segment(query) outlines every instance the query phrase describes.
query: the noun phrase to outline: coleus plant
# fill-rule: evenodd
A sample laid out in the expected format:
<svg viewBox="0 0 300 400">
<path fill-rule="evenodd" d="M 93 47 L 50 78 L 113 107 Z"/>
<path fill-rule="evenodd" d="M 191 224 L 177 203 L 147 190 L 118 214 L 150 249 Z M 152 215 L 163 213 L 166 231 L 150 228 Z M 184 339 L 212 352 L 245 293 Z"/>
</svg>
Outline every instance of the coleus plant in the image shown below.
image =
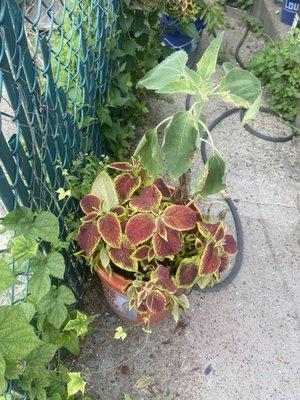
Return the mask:
<svg viewBox="0 0 300 400">
<path fill-rule="evenodd" d="M 203 215 L 194 202 L 201 197 L 218 193 L 225 188 L 225 163 L 213 145 L 210 158 L 198 174 L 194 184 L 190 185 L 190 167 L 204 131 L 210 135 L 204 121 L 203 108 L 209 98 L 217 97 L 249 110 L 245 114 L 244 121 L 254 118 L 260 107 L 261 90 L 259 81 L 250 73 L 239 69 L 228 63 L 224 66 L 225 76 L 215 85 L 212 79 L 222 39 L 220 35 L 210 45 L 197 65 L 197 72 L 186 67 L 187 55 L 180 51 L 173 54 L 147 74 L 140 84 L 159 93 L 185 93 L 196 96 L 196 100 L 189 110 L 179 112 L 161 122 L 157 127 L 145 133 L 134 154 L 132 162 L 117 162 L 110 165 L 98 175 L 89 193 L 81 201 L 81 207 L 84 213 L 78 235 L 78 242 L 91 266 L 117 272 L 133 280 L 128 289 L 130 305 L 147 317 L 154 311 L 159 312 L 170 307 L 176 320 L 179 306 L 186 308 L 189 302 L 183 292 L 197 283 L 202 287 L 214 284 L 220 277 L 220 273 L 230 266 L 230 258 L 238 252 L 235 239 L 228 231 L 223 219 L 215 223 L 209 215 Z M 178 188 L 168 187 L 160 175 L 166 172 L 179 181 Z M 164 126 L 162 145 L 158 139 L 158 130 Z"/>
</svg>

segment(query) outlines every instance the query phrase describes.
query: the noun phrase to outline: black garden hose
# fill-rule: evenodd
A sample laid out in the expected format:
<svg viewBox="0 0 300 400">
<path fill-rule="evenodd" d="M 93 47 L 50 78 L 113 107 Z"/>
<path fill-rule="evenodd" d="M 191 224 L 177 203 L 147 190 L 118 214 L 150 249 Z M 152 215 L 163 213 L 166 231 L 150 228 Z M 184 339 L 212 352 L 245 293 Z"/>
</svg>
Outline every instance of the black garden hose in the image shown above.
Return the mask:
<svg viewBox="0 0 300 400">
<path fill-rule="evenodd" d="M 234 202 L 229 196 L 224 198 L 232 215 L 235 227 L 237 245 L 239 250 L 235 258 L 234 264 L 230 270 L 228 275 L 214 286 L 201 289 L 196 284 L 194 288 L 203 292 L 210 291 L 219 291 L 234 281 L 242 265 L 244 252 L 244 239 L 242 223 Z M 257 131 L 248 124 L 245 124 L 244 127 L 248 132 L 258 138 L 271 142 L 277 143 L 281 142 L 282 143 L 292 140 L 296 134 L 296 131 L 293 127 L 290 135 L 283 137 L 274 137 L 268 136 Z M 218 124 L 229 116 L 235 113 L 239 113 L 241 122 L 246 111 L 245 109 L 236 107 L 228 110 L 221 115 L 212 122 L 208 129 L 211 132 Z M 248 25 L 243 35 L 236 48 L 235 55 L 236 61 L 242 69 L 247 69 L 240 57 L 239 52 L 245 41 L 250 30 Z M 191 69 L 195 69 L 200 49 L 200 39 L 195 50 L 191 56 L 188 64 Z M 207 161 L 206 141 L 201 141 L 201 156 L 204 163 Z M 271 114 L 279 118 L 281 117 L 269 108 L 261 107 L 259 112 Z M 190 110 L 191 95 L 186 95 L 186 110 Z M 205 131 L 202 139 L 207 139 L 208 135 Z"/>
</svg>

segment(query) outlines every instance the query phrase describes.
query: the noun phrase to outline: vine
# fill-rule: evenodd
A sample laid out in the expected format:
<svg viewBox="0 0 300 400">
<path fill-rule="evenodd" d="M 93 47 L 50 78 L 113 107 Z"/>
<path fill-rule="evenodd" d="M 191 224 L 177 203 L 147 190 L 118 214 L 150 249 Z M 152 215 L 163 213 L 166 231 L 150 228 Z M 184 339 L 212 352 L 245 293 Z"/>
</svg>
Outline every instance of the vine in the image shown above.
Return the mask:
<svg viewBox="0 0 300 400">
<path fill-rule="evenodd" d="M 85 400 L 91 399 L 84 395 L 85 382 L 79 372 L 71 372 L 60 360 L 60 350 L 66 350 L 75 355 L 79 355 L 79 338 L 84 337 L 93 318 L 85 315 L 75 308 L 76 300 L 73 293 L 63 282 L 65 270 L 65 261 L 61 251 L 67 244 L 59 240 L 59 223 L 57 218 L 51 213 L 47 211 L 34 213 L 28 208 L 17 208 L 6 216 L 1 222 L 3 226 L 1 233 L 7 232 L 11 234 L 7 250 L 0 254 L 0 294 L 6 298 L 10 297 L 11 305 L 0 305 L 0 400 L 18 398 L 24 393 L 31 400 L 58 400 L 73 399 L 75 394 L 80 392 Z"/>
</svg>

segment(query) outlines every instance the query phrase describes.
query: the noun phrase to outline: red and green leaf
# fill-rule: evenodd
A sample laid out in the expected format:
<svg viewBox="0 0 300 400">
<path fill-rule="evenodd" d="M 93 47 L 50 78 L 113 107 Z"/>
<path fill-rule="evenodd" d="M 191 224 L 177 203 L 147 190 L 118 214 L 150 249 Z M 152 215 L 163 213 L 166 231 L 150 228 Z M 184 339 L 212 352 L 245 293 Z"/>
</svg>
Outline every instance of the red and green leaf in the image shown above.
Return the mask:
<svg viewBox="0 0 300 400">
<path fill-rule="evenodd" d="M 171 189 L 166 185 L 162 178 L 159 178 L 154 181 L 154 184 L 161 193 L 164 198 L 170 198 L 172 193 L 171 194 Z"/>
<path fill-rule="evenodd" d="M 116 191 L 119 199 L 121 203 L 122 203 L 129 199 L 132 195 L 139 187 L 141 183 L 141 181 L 140 177 L 135 177 L 128 173 L 124 173 L 116 177 L 115 181 L 114 182 Z"/>
<path fill-rule="evenodd" d="M 126 214 L 126 210 L 125 207 L 121 206 L 117 206 L 111 209 L 113 210 L 110 210 L 119 216 L 125 215 Z"/>
<path fill-rule="evenodd" d="M 162 219 L 160 217 L 157 221 L 157 231 L 160 236 L 165 240 L 167 240 L 167 228 Z"/>
<path fill-rule="evenodd" d="M 224 256 L 219 257 L 221 258 L 221 263 L 219 269 L 219 271 L 220 273 L 227 269 L 229 266 L 229 258 Z"/>
<path fill-rule="evenodd" d="M 160 266 L 156 269 L 155 274 L 157 279 L 156 284 L 159 287 L 164 290 L 166 290 L 171 293 L 175 293 L 177 290 L 177 288 L 174 283 L 170 276 L 170 272 L 168 268 L 164 266 Z"/>
<path fill-rule="evenodd" d="M 83 224 L 82 224 L 79 229 L 77 240 L 78 243 L 82 250 L 89 256 L 93 253 L 99 242 L 101 238 L 97 226 L 92 223 L 88 222 Z"/>
<path fill-rule="evenodd" d="M 139 261 L 143 260 L 148 259 L 148 255 L 150 247 L 145 245 L 143 246 L 142 246 L 137 249 L 132 253 L 132 257 L 138 260 Z"/>
<path fill-rule="evenodd" d="M 99 213 L 94 211 L 92 212 L 91 212 L 83 217 L 82 220 L 84 222 L 90 222 L 96 219 L 99 215 Z"/>
<path fill-rule="evenodd" d="M 81 199 L 80 204 L 81 208 L 85 214 L 88 214 L 95 211 L 100 211 L 102 201 L 100 198 L 93 194 L 87 194 Z"/>
<path fill-rule="evenodd" d="M 98 229 L 100 234 L 104 241 L 112 247 L 117 248 L 121 247 L 122 237 L 122 232 L 120 223 L 115 213 L 109 212 L 109 213 L 102 217 L 98 219 Z"/>
<path fill-rule="evenodd" d="M 210 242 L 210 244 L 209 242 L 204 250 L 202 257 L 200 261 L 199 269 L 199 273 L 206 275 L 209 275 L 219 270 L 219 268 L 221 264 L 221 259 L 216 253 L 216 249 L 214 245 L 214 243 Z"/>
<path fill-rule="evenodd" d="M 155 185 L 151 185 L 146 187 L 145 187 L 140 194 L 132 199 L 129 204 L 130 206 L 131 207 L 141 211 L 147 211 L 154 208 L 158 208 L 160 204 L 162 197 L 161 193 L 160 192 L 156 187 Z"/>
<path fill-rule="evenodd" d="M 176 272 L 176 278 L 175 276 L 176 283 L 178 287 L 189 288 L 193 286 L 197 277 L 198 271 L 198 267 L 196 263 L 195 264 L 195 259 L 186 259 L 181 262 L 179 267 Z"/>
<path fill-rule="evenodd" d="M 150 239 L 153 235 L 156 229 L 156 224 L 155 217 L 150 214 L 141 214 L 141 213 L 134 216 L 128 220 L 125 230 L 125 232 L 130 243 L 134 245 L 138 245 Z"/>
<path fill-rule="evenodd" d="M 234 255 L 236 254 L 238 250 L 236 242 L 233 236 L 229 234 L 226 234 L 224 238 L 223 251 L 228 254 L 230 255 Z"/>
<path fill-rule="evenodd" d="M 155 233 L 152 240 L 153 248 L 154 251 L 157 257 L 162 258 L 167 258 L 165 257 L 173 258 L 181 249 L 181 245 L 182 245 L 180 236 L 179 232 L 168 227 L 166 228 L 167 232 L 167 240 L 163 239 L 159 234 L 158 232 Z"/>
<path fill-rule="evenodd" d="M 138 265 L 137 261 L 133 258 L 132 257 L 133 250 L 130 244 L 126 243 L 122 243 L 120 248 L 110 248 L 109 247 L 108 252 L 113 263 L 120 268 L 129 271 L 136 272 L 138 269 Z"/>
<path fill-rule="evenodd" d="M 174 205 L 170 206 L 165 210 L 163 218 L 166 225 L 171 228 L 176 230 L 181 231 L 189 230 L 195 228 L 197 219 L 196 214 L 192 209 L 184 205 Z"/>
<path fill-rule="evenodd" d="M 125 162 L 115 162 L 110 164 L 109 163 L 108 167 L 115 170 L 122 171 L 130 172 L 131 171 L 135 168 L 134 167 L 131 163 Z"/>
<path fill-rule="evenodd" d="M 220 223 L 213 224 L 201 222 L 199 223 L 197 223 L 199 231 L 204 237 L 208 238 L 215 235 L 220 225 Z"/>
<path fill-rule="evenodd" d="M 146 302 L 147 308 L 152 312 L 160 312 L 164 311 L 167 305 L 167 300 L 164 294 L 157 290 L 154 290 L 147 294 Z"/>
</svg>

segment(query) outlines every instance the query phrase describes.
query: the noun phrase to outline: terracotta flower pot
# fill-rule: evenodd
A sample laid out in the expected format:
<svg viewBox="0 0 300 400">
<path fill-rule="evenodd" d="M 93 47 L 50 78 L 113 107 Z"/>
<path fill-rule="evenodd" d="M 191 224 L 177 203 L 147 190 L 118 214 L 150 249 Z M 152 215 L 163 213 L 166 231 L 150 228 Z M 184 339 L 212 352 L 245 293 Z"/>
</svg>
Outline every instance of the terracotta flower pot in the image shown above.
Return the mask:
<svg viewBox="0 0 300 400">
<path fill-rule="evenodd" d="M 111 277 L 103 268 L 99 267 L 97 273 L 100 278 L 102 285 L 105 297 L 110 307 L 120 318 L 126 322 L 129 322 L 133 324 L 138 324 L 142 323 L 144 317 L 149 315 L 140 313 L 134 309 L 130 310 L 129 307 L 129 298 L 126 293 L 126 290 L 130 284 L 131 285 L 133 281 L 125 278 L 114 272 L 113 271 Z M 161 312 L 151 312 L 150 319 L 150 324 L 154 324 L 158 323 L 164 319 L 169 313 L 169 309 Z"/>
</svg>

